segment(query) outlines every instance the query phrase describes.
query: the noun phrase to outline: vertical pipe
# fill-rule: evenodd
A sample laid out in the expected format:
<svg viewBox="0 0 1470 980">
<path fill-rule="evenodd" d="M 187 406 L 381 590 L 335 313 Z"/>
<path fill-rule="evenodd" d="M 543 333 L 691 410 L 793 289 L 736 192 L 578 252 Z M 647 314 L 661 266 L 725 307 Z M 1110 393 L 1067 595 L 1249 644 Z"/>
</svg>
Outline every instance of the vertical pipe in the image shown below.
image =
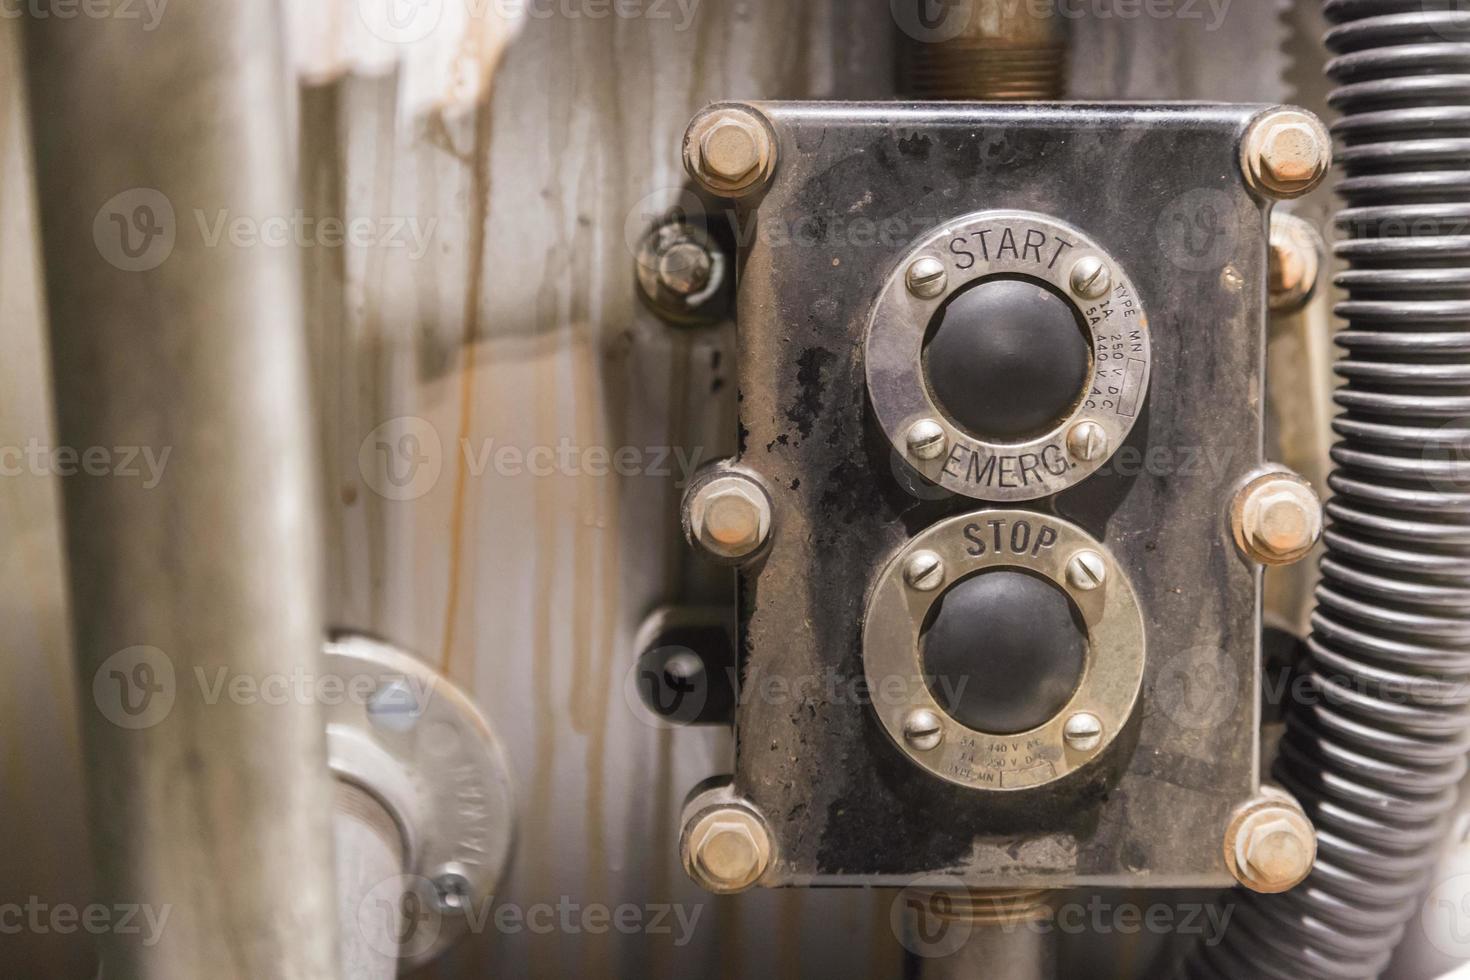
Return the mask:
<svg viewBox="0 0 1470 980">
<path fill-rule="evenodd" d="M 935 4 L 928 0 L 899 0 L 893 8 L 902 36 L 899 47 L 899 89 L 905 96 L 920 99 L 999 101 L 1056 101 L 1065 98 L 1067 86 L 1068 31 L 1058 5 L 1004 0 L 976 0 L 964 3 Z"/>
<path fill-rule="evenodd" d="M 927 935 L 941 937 L 955 946 L 924 960 L 921 973 L 923 980 L 974 980 L 986 977 L 1003 977 L 1007 980 L 1050 980 L 1057 975 L 1057 936 L 1049 921 L 1053 915 L 1048 891 L 1017 890 L 1013 891 L 953 891 L 932 893 L 918 914 L 928 916 L 928 923 L 922 926 Z"/>
<path fill-rule="evenodd" d="M 106 977 L 157 980 L 336 980 L 338 964 L 331 828 L 332 791 L 319 706 L 302 680 L 316 674 L 323 634 L 298 253 L 288 227 L 294 208 L 281 21 L 275 3 L 196 0 L 169 5 L 138 5 L 132 18 L 108 4 L 106 17 L 33 14 L 25 28 L 60 452 L 78 454 L 80 472 L 63 480 L 74 640 L 80 680 L 90 814 L 101 903 L 140 907 L 163 925 L 157 934 L 110 931 L 100 939 Z M 95 465 L 105 450 L 114 469 Z"/>
</svg>

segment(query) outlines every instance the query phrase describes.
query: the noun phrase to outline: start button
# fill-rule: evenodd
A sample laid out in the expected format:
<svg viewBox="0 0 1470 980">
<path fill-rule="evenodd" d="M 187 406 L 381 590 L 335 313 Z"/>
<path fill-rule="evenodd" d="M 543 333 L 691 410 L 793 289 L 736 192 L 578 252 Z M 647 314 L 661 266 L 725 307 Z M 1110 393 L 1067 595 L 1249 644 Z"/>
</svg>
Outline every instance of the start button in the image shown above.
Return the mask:
<svg viewBox="0 0 1470 980">
<path fill-rule="evenodd" d="M 1086 331 L 1075 306 L 1051 287 L 1026 278 L 1000 278 L 978 282 L 953 297 L 933 316 L 924 353 L 927 378 L 936 402 L 957 423 L 979 438 L 1005 442 L 1025 441 L 1045 434 L 1069 416 L 1085 393 L 1093 355 Z"/>
</svg>

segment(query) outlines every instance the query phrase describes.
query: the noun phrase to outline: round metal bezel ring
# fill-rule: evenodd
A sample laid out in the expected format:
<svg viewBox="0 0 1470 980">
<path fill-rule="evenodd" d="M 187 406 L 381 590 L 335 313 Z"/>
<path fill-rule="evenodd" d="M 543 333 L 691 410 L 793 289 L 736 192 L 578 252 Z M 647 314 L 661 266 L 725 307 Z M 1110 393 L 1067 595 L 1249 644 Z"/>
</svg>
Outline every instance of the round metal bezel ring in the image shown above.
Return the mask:
<svg viewBox="0 0 1470 980">
<path fill-rule="evenodd" d="M 869 394 L 877 419 L 895 450 L 927 480 L 962 496 L 993 502 L 1017 502 L 1037 499 L 1068 489 L 1098 470 L 1126 439 L 1143 404 L 1149 382 L 1151 346 L 1147 317 L 1138 293 L 1120 264 L 1093 240 L 1074 227 L 1040 214 L 1018 211 L 984 211 L 964 217 L 926 236 L 892 271 L 870 314 L 865 343 L 865 365 Z M 1068 300 L 1088 328 L 1091 350 L 1088 381 L 1072 411 L 1051 430 L 1035 439 L 1016 443 L 989 441 L 968 431 L 951 419 L 933 398 L 924 367 L 923 347 L 933 315 L 950 296 L 978 281 L 1007 276 L 1028 278 L 1046 284 Z M 937 259 L 945 268 L 948 290 L 931 297 L 915 294 L 905 281 L 908 267 L 923 257 Z M 1080 260 L 1100 259 L 1112 285 L 1101 299 L 1086 299 L 1073 288 L 1071 272 Z M 1098 422 L 1106 437 L 1106 449 L 1087 460 L 1069 449 L 1067 435 L 1079 422 Z M 944 428 L 943 450 L 927 460 L 912 452 L 907 441 L 911 427 L 928 419 Z"/>
<path fill-rule="evenodd" d="M 870 595 L 863 628 L 863 660 L 866 679 L 879 720 L 898 749 L 933 775 L 960 786 L 997 791 L 1025 790 L 1050 784 L 1089 764 L 1108 748 L 1132 716 L 1140 697 L 1146 657 L 1143 615 L 1131 583 L 1106 547 L 1078 527 L 1047 515 L 1023 511 L 997 510 L 960 515 L 932 526 L 908 542 L 886 565 Z M 1083 617 L 1090 646 L 1081 682 L 1067 705 L 1044 725 L 1022 734 L 1000 735 L 968 729 L 943 710 L 929 689 L 921 656 L 920 637 L 932 607 L 946 590 L 921 591 L 905 583 L 903 572 L 907 559 L 920 550 L 938 555 L 950 584 L 987 569 L 1016 568 L 1042 576 L 1067 593 Z M 904 735 L 904 718 L 918 709 L 934 712 L 942 728 L 937 745 L 924 750 L 909 744 Z M 1102 559 L 1104 573 L 1101 585 L 1082 590 L 1069 582 L 1067 566 L 1080 552 L 1093 552 Z M 1067 719 L 1080 712 L 1088 712 L 1101 722 L 1101 738 L 1083 750 L 1069 746 L 1063 736 Z"/>
</svg>

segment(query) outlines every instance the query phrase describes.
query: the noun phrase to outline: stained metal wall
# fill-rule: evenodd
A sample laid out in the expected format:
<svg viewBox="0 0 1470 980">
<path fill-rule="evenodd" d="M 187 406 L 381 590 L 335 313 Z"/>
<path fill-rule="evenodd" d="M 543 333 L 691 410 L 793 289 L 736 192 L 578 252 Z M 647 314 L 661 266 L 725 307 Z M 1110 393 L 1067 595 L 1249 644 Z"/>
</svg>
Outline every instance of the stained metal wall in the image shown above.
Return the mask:
<svg viewBox="0 0 1470 980">
<path fill-rule="evenodd" d="M 676 859 L 677 813 L 684 794 L 700 778 L 730 768 L 729 740 L 715 731 L 659 729 L 628 698 L 633 632 L 647 610 L 670 599 L 727 595 L 728 577 L 692 563 L 677 532 L 680 458 L 719 456 L 734 442 L 731 329 L 671 330 L 636 302 L 631 268 L 636 237 L 684 181 L 676 150 L 687 119 L 716 98 L 885 98 L 891 91 L 893 21 L 885 0 L 701 0 L 661 18 L 526 16 L 513 26 L 494 14 L 515 5 L 442 3 L 442 17 L 423 39 L 397 45 L 372 34 L 371 3 L 289 4 L 300 83 L 297 113 L 302 206 L 309 217 L 371 218 L 383 236 L 400 220 L 407 247 L 308 247 L 304 256 L 327 526 L 328 615 L 338 624 L 373 630 L 434 660 L 472 692 L 498 727 L 517 773 L 522 821 L 516 864 L 496 903 L 678 904 L 697 921 L 687 945 L 668 934 L 486 932 L 426 976 L 693 976 L 898 975 L 888 892 L 786 892 L 714 900 L 687 883 Z M 0 839 L 26 844 L 0 849 L 0 902 L 84 903 L 87 890 L 74 712 L 91 709 L 89 677 L 73 682 L 67 648 L 54 476 L 0 476 L 0 635 L 7 672 L 0 690 Z M 1286 26 L 1239 1 L 1211 31 L 1208 20 L 1078 20 L 1071 75 L 1079 96 L 1281 100 Z M 52 442 L 15 21 L 0 20 L 0 135 L 7 179 L 0 186 L 0 447 Z M 82 935 L 0 935 L 0 955 L 36 975 L 90 977 L 90 953 Z M 541 476 L 495 452 L 562 445 L 582 449 Z M 637 473 L 605 475 L 593 447 L 637 449 Z M 211 202 L 174 202 L 180 235 L 214 219 Z M 404 488 L 383 481 L 382 454 L 420 465 Z"/>
</svg>

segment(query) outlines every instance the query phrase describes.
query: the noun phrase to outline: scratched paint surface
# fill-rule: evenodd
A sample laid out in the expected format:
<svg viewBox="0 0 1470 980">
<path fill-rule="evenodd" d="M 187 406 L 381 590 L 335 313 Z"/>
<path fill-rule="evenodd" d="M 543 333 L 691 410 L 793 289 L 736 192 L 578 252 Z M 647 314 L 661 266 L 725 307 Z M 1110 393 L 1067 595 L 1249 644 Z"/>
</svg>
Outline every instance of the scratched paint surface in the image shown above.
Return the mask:
<svg viewBox="0 0 1470 980">
<path fill-rule="evenodd" d="M 514 868 L 495 901 L 520 907 L 678 904 L 694 923 L 687 942 L 672 915 L 653 933 L 486 930 L 425 976 L 899 976 L 889 917 L 892 893 L 787 891 L 715 900 L 689 885 L 676 859 L 677 813 L 690 786 L 731 766 L 729 740 L 716 732 L 652 728 L 623 694 L 635 626 L 653 605 L 683 597 L 717 601 L 728 595 L 729 577 L 691 561 L 677 532 L 678 450 L 712 458 L 734 445 L 729 327 L 681 333 L 658 323 L 634 300 L 631 249 L 647 212 L 683 183 L 676 149 L 686 121 L 703 104 L 721 98 L 883 98 L 892 93 L 885 0 L 701 0 L 686 24 L 670 2 L 671 18 L 525 18 L 519 25 L 461 15 L 517 5 L 446 2 L 437 28 L 409 45 L 373 35 L 367 8 L 350 0 L 288 5 L 298 76 L 302 205 L 311 216 L 373 219 L 388 245 L 306 249 L 304 263 L 321 449 L 330 612 L 335 624 L 371 629 L 441 664 L 472 693 L 499 729 L 515 771 L 522 823 Z M 0 478 L 0 630 L 9 676 L 0 690 L 1 833 L 28 846 L 0 851 L 0 900 L 31 893 L 76 903 L 87 890 L 53 478 Z M 1142 21 L 1080 24 L 1072 74 L 1080 95 L 1268 100 L 1276 89 L 1270 71 L 1238 72 L 1242 60 L 1268 64 L 1280 30 L 1267 18 L 1236 16 L 1212 33 L 1195 24 Z M 11 179 L 0 185 L 0 335 L 0 446 L 47 438 L 49 419 L 29 184 Z M 388 458 L 438 471 L 408 500 L 365 475 L 361 451 L 378 452 L 375 428 L 403 416 L 438 442 L 383 440 Z M 8 173 L 23 173 L 26 150 L 14 60 L 15 20 L 0 19 L 0 140 Z M 27 937 L 16 959 L 35 975 L 89 977 L 88 952 L 76 937 Z M 640 450 L 642 465 L 604 474 L 591 448 Z M 547 468 L 535 449 L 564 443 L 584 451 Z"/>
</svg>

